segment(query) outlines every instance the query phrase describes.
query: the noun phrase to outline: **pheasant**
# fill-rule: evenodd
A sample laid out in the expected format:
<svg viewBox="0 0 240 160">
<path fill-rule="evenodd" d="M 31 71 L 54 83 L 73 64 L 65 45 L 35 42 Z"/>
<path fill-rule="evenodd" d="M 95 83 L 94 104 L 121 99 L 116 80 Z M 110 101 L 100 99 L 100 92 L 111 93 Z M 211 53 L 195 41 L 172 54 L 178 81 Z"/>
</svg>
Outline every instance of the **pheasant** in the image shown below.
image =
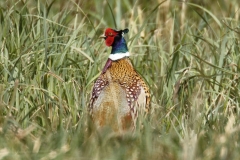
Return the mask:
<svg viewBox="0 0 240 160">
<path fill-rule="evenodd" d="M 97 128 L 105 126 L 109 126 L 115 131 L 122 131 L 130 129 L 135 130 L 138 116 L 139 112 L 144 113 L 148 113 L 150 108 L 150 94 L 149 89 L 145 82 L 142 78 L 137 72 L 134 68 L 129 58 L 129 54 L 128 49 L 126 42 L 124 38 L 124 34 L 128 33 L 129 29 L 119 30 L 119 31 L 109 28 L 107 28 L 104 35 L 100 38 L 104 38 L 107 46 L 112 47 L 111 53 L 100 75 L 94 84 L 91 97 L 89 106 L 88 108 L 90 116 L 93 122 Z"/>
</svg>

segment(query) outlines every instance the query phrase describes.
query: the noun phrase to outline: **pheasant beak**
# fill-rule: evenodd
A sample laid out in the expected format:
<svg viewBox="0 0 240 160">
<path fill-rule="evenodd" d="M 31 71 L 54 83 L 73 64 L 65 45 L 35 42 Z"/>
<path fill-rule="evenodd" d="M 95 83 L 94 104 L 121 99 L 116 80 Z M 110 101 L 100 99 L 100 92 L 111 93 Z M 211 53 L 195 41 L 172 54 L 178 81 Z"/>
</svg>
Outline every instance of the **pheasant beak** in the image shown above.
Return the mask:
<svg viewBox="0 0 240 160">
<path fill-rule="evenodd" d="M 104 34 L 99 37 L 100 38 L 104 38 L 105 40 L 106 36 Z"/>
</svg>

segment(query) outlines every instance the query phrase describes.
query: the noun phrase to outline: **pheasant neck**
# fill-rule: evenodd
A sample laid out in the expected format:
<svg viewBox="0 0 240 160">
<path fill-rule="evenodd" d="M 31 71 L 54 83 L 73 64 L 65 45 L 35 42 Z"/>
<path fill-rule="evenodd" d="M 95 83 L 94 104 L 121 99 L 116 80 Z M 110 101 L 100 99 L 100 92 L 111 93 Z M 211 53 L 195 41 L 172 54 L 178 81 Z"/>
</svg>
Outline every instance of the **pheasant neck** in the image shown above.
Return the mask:
<svg viewBox="0 0 240 160">
<path fill-rule="evenodd" d="M 130 56 L 129 52 L 124 52 L 126 53 L 119 53 L 111 54 L 109 55 L 109 59 L 110 59 L 114 61 L 121 59 L 125 57 L 129 57 Z"/>
<path fill-rule="evenodd" d="M 125 57 L 129 57 L 129 54 L 126 42 L 124 38 L 122 37 L 115 37 L 114 41 L 112 45 L 112 50 L 110 55 L 109 56 L 110 59 L 114 61 L 117 60 L 121 59 Z"/>
</svg>

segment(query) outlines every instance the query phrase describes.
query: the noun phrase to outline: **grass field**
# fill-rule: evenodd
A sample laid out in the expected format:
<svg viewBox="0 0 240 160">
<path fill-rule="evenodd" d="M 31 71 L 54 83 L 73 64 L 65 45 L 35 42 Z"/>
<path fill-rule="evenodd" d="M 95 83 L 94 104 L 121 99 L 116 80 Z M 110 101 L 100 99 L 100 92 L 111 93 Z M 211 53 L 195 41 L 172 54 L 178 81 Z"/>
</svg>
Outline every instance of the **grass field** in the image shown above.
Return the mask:
<svg viewBox="0 0 240 160">
<path fill-rule="evenodd" d="M 121 160 L 125 159 L 198 160 L 237 160 L 240 156 L 240 41 L 240 5 L 238 0 L 189 0 L 185 4 L 181 1 L 143 0 L 123 0 L 109 1 L 91 0 L 87 1 L 75 0 L 64 1 L 58 0 L 7 0 L 0 2 L 0 160 L 39 159 L 43 160 L 54 159 L 79 159 L 88 160 L 117 159 Z M 127 134 L 120 137 L 106 131 L 90 134 L 87 128 L 87 106 L 93 83 L 101 71 L 107 59 L 111 48 L 107 48 L 102 39 L 98 38 L 107 27 L 119 29 L 129 28 L 130 31 L 126 37 L 131 55 L 130 57 L 136 69 L 144 76 L 150 87 L 152 96 L 151 109 L 148 119 L 144 121 L 144 129 L 133 134 Z"/>
</svg>

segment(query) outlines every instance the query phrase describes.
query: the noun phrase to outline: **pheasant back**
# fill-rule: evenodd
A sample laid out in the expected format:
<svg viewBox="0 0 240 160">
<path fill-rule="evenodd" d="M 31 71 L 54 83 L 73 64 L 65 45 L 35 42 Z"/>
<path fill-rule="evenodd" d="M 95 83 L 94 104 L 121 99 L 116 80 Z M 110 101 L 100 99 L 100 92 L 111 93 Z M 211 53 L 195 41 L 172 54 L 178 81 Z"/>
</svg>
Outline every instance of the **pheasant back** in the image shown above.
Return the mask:
<svg viewBox="0 0 240 160">
<path fill-rule="evenodd" d="M 91 100 L 90 101 L 89 112 L 96 127 L 109 126 L 115 131 L 120 130 L 133 129 L 136 127 L 136 123 L 138 116 L 139 111 L 144 110 L 146 114 L 149 110 L 150 100 L 150 95 L 149 90 L 146 84 L 139 74 L 135 70 L 130 62 L 129 58 L 122 58 L 122 59 L 115 61 L 108 60 L 104 70 L 98 78 L 95 83 L 93 88 Z"/>
</svg>

